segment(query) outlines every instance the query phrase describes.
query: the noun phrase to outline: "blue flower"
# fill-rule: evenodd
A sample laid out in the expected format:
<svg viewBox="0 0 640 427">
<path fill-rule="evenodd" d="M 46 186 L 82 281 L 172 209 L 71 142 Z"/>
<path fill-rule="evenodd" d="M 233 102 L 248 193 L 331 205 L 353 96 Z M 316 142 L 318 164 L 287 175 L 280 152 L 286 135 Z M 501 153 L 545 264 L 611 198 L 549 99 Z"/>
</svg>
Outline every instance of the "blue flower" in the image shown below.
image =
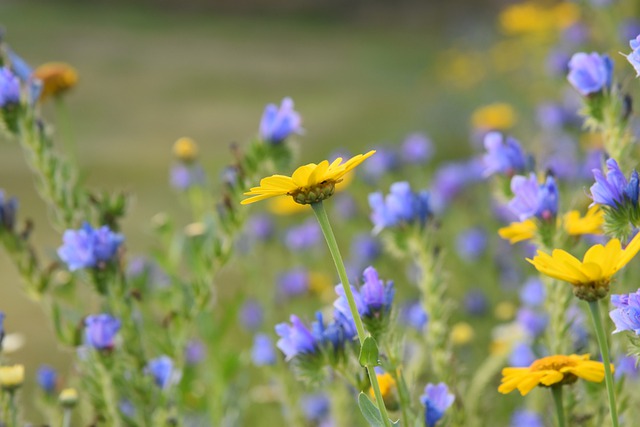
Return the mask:
<svg viewBox="0 0 640 427">
<path fill-rule="evenodd" d="M 277 279 L 279 294 L 285 297 L 291 297 L 300 295 L 306 293 L 309 289 L 309 273 L 304 268 L 300 267 L 285 272 L 279 275 Z"/>
<path fill-rule="evenodd" d="M 544 427 L 544 423 L 542 417 L 536 412 L 530 410 L 522 409 L 515 410 L 511 418 L 510 427 Z"/>
<path fill-rule="evenodd" d="M 607 54 L 601 55 L 595 52 L 590 54 L 582 53 L 575 53 L 571 58 L 569 62 L 569 69 L 568 80 L 577 91 L 584 96 L 594 94 L 610 88 L 612 80 L 613 70 L 613 63 Z"/>
<path fill-rule="evenodd" d="M 405 324 L 421 332 L 428 322 L 428 316 L 419 301 L 410 301 L 402 306 L 400 313 L 400 320 Z"/>
<path fill-rule="evenodd" d="M 631 355 L 629 356 L 623 356 L 619 358 L 615 364 L 615 372 L 614 374 L 616 379 L 624 378 L 631 379 L 637 379 L 640 373 L 638 365 L 638 357 Z"/>
<path fill-rule="evenodd" d="M 58 250 L 58 255 L 67 265 L 70 271 L 74 271 L 78 269 L 99 267 L 101 263 L 106 263 L 112 260 L 115 256 L 118 249 L 124 240 L 122 235 L 111 231 L 108 226 L 104 226 L 98 229 L 93 229 L 86 221 L 81 229 L 75 230 L 65 230 L 63 237 L 63 244 Z"/>
<path fill-rule="evenodd" d="M 343 318 L 327 324 L 325 324 L 322 313 L 318 311 L 316 314 L 316 320 L 312 325 L 312 332 L 316 341 L 325 347 L 329 347 L 334 350 L 334 353 L 344 348 L 345 344 L 353 339 L 356 334 L 355 326 L 352 321 L 350 325 L 346 324 Z"/>
<path fill-rule="evenodd" d="M 4 228 L 7 230 L 12 231 L 15 225 L 15 219 L 16 213 L 18 206 L 18 200 L 14 197 L 7 199 L 5 199 L 4 191 L 0 189 L 0 228 Z"/>
<path fill-rule="evenodd" d="M 438 213 L 443 212 L 450 203 L 454 200 L 457 195 L 469 185 L 481 181 L 484 177 L 483 175 L 485 167 L 481 159 L 474 158 L 467 161 L 446 163 L 439 167 L 434 176 L 431 193 L 430 204 L 431 211 Z"/>
<path fill-rule="evenodd" d="M 198 339 L 191 339 L 187 344 L 185 348 L 185 362 L 190 365 L 195 365 L 201 362 L 206 356 L 206 346 L 203 342 Z"/>
<path fill-rule="evenodd" d="M 528 367 L 536 360 L 536 356 L 531 348 L 529 344 L 523 342 L 517 344 L 513 346 L 511 353 L 509 357 L 509 366 L 518 367 Z"/>
<path fill-rule="evenodd" d="M 611 295 L 611 302 L 616 308 L 609 313 L 610 317 L 613 321 L 616 327 L 613 333 L 618 333 L 624 331 L 633 331 L 636 335 L 640 335 L 640 289 L 634 293 L 619 295 Z"/>
<path fill-rule="evenodd" d="M 54 392 L 56 387 L 57 381 L 57 373 L 51 366 L 43 365 L 38 369 L 37 374 L 37 380 L 38 384 L 45 393 L 50 394 Z"/>
<path fill-rule="evenodd" d="M 350 249 L 351 259 L 357 269 L 362 270 L 366 265 L 370 264 L 378 258 L 382 254 L 382 249 L 379 241 L 368 233 L 363 233 L 355 236 L 352 240 Z"/>
<path fill-rule="evenodd" d="M 540 307 L 544 303 L 546 295 L 546 291 L 544 286 L 538 277 L 530 277 L 525 283 L 520 291 L 520 299 L 522 303 L 529 307 Z"/>
<path fill-rule="evenodd" d="M 294 104 L 291 98 L 286 97 L 282 100 L 280 108 L 273 104 L 268 104 L 263 113 L 260 124 L 260 135 L 263 140 L 272 144 L 277 144 L 282 142 L 292 134 L 302 134 L 301 121 L 300 115 L 294 109 Z"/>
<path fill-rule="evenodd" d="M 548 315 L 542 312 L 538 312 L 528 307 L 523 307 L 518 310 L 516 317 L 518 324 L 533 338 L 540 336 L 546 328 L 548 323 Z"/>
<path fill-rule="evenodd" d="M 395 292 L 393 282 L 389 281 L 385 284 L 379 277 L 377 271 L 371 266 L 365 269 L 363 273 L 364 283 L 359 290 L 352 286 L 351 287 L 359 314 L 364 317 L 377 318 L 381 315 L 388 314 L 391 308 Z M 335 290 L 339 297 L 334 303 L 334 308 L 343 314 L 347 318 L 353 320 L 344 289 L 343 285 L 341 284 L 336 286 Z"/>
<path fill-rule="evenodd" d="M 0 350 L 1 348 L 2 341 L 5 335 L 4 325 L 5 313 L 1 311 L 0 312 Z"/>
<path fill-rule="evenodd" d="M 173 376 L 173 362 L 171 358 L 165 355 L 163 355 L 148 362 L 145 368 L 145 372 L 153 377 L 155 384 L 159 387 L 163 389 L 167 388 L 170 384 Z"/>
<path fill-rule="evenodd" d="M 180 191 L 185 191 L 193 187 L 202 186 L 206 181 L 206 176 L 204 171 L 198 163 L 188 164 L 179 163 L 174 165 L 173 165 L 170 171 L 170 183 L 173 188 Z"/>
<path fill-rule="evenodd" d="M 434 147 L 432 141 L 425 135 L 421 133 L 414 133 L 407 136 L 402 144 L 401 153 L 402 160 L 406 163 L 411 164 L 423 164 L 429 161 L 433 155 L 434 151 Z"/>
<path fill-rule="evenodd" d="M 477 289 L 475 290 L 471 290 L 467 292 L 464 298 L 464 306 L 467 312 L 471 315 L 476 316 L 480 316 L 486 313 L 488 307 L 488 303 L 486 295 L 482 290 Z"/>
<path fill-rule="evenodd" d="M 285 354 L 286 360 L 290 360 L 299 355 L 308 354 L 314 354 L 317 350 L 317 342 L 310 330 L 307 328 L 297 316 L 291 314 L 290 319 L 291 325 L 285 323 L 281 323 L 275 326 L 275 331 L 280 338 L 277 343 L 277 347 Z"/>
<path fill-rule="evenodd" d="M 116 318 L 108 314 L 88 315 L 84 321 L 85 329 L 85 341 L 87 345 L 98 350 L 109 350 L 113 348 L 116 335 L 121 327 L 121 322 Z"/>
<path fill-rule="evenodd" d="M 20 100 L 20 82 L 18 78 L 7 66 L 0 68 L 0 108 L 3 108 L 19 104 Z"/>
<path fill-rule="evenodd" d="M 420 396 L 420 401 L 425 407 L 425 422 L 427 427 L 434 427 L 443 416 L 447 409 L 452 405 L 455 400 L 455 396 L 449 392 L 448 387 L 442 382 L 436 385 L 430 383 L 425 387 L 424 394 Z"/>
<path fill-rule="evenodd" d="M 554 178 L 549 175 L 544 183 L 538 184 L 535 174 L 531 173 L 529 178 L 517 175 L 512 178 L 511 183 L 511 187 L 514 197 L 508 204 L 509 208 L 517 215 L 520 221 L 523 221 L 534 216 L 541 219 L 548 221 L 556 217 L 558 206 L 558 190 Z"/>
<path fill-rule="evenodd" d="M 265 334 L 261 333 L 254 336 L 253 345 L 251 352 L 252 361 L 257 366 L 261 366 L 272 365 L 276 363 L 276 355 L 274 346 L 270 337 Z"/>
<path fill-rule="evenodd" d="M 264 311 L 261 304 L 257 300 L 253 299 L 247 299 L 243 304 L 240 310 L 239 316 L 242 326 L 246 329 L 250 331 L 254 331 L 258 330 L 261 326 L 263 322 L 264 315 Z"/>
<path fill-rule="evenodd" d="M 410 223 L 418 223 L 423 225 L 431 213 L 429 203 L 429 194 L 425 192 L 416 193 L 412 191 L 409 182 L 397 182 L 391 185 L 389 194 L 385 196 L 379 192 L 369 194 L 369 205 L 371 209 L 371 219 L 374 225 L 374 232 L 378 232 L 384 228 L 397 226 L 401 224 Z"/>
<path fill-rule="evenodd" d="M 292 251 L 298 251 L 310 249 L 317 246 L 322 240 L 322 233 L 318 223 L 314 220 L 309 220 L 299 225 L 288 229 L 285 234 L 284 242 L 287 248 Z"/>
<path fill-rule="evenodd" d="M 317 422 L 321 421 L 329 415 L 330 409 L 330 399 L 324 394 L 319 393 L 315 394 L 310 394 L 302 396 L 300 400 L 300 404 L 303 410 L 305 417 L 308 421 Z"/>
<path fill-rule="evenodd" d="M 628 55 L 626 57 L 628 61 L 634 68 L 637 73 L 636 77 L 640 76 L 640 34 L 634 39 L 630 40 L 630 45 L 632 52 Z"/>
<path fill-rule="evenodd" d="M 510 137 L 505 138 L 501 132 L 488 132 L 484 139 L 484 145 L 487 152 L 483 157 L 483 161 L 485 166 L 484 176 L 490 176 L 494 174 L 501 174 L 510 177 L 525 170 L 527 163 L 527 156 L 518 141 Z"/>
<path fill-rule="evenodd" d="M 615 159 L 607 159 L 606 165 L 608 170 L 605 177 L 602 170 L 596 169 L 592 171 L 596 182 L 590 188 L 591 194 L 593 201 L 592 205 L 598 204 L 612 207 L 616 209 L 628 203 L 635 207 L 638 203 L 639 188 L 638 173 L 634 170 L 629 180 L 626 179 Z"/>
<path fill-rule="evenodd" d="M 259 214 L 251 217 L 247 220 L 246 225 L 249 235 L 261 241 L 267 241 L 273 236 L 275 227 L 272 217 L 266 214 Z"/>
<path fill-rule="evenodd" d="M 361 170 L 366 181 L 370 183 L 374 183 L 387 173 L 397 169 L 400 165 L 397 152 L 387 147 L 379 146 L 375 148 L 377 154 L 362 165 Z"/>
<path fill-rule="evenodd" d="M 476 228 L 471 228 L 459 233 L 456 239 L 456 246 L 457 252 L 461 258 L 467 261 L 474 261 L 481 257 L 487 247 L 488 241 L 487 233 L 481 228 L 475 227 Z"/>
</svg>

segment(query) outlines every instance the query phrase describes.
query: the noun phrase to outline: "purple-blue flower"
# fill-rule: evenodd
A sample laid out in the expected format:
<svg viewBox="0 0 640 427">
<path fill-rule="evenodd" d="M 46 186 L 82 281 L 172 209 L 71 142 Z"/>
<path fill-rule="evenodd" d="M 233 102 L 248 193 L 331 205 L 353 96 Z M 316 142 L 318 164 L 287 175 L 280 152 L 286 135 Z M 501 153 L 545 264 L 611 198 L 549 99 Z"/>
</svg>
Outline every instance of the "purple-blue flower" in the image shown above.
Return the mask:
<svg viewBox="0 0 640 427">
<path fill-rule="evenodd" d="M 49 394 L 54 392 L 56 388 L 57 382 L 57 372 L 51 367 L 46 365 L 42 365 L 37 372 L 37 382 L 40 387 L 44 392 Z"/>
<path fill-rule="evenodd" d="M 203 185 L 207 179 L 204 171 L 200 165 L 196 163 L 190 164 L 179 163 L 174 165 L 173 165 L 170 171 L 170 183 L 173 188 L 180 191 L 185 191 L 193 187 Z"/>
<path fill-rule="evenodd" d="M 516 174 L 524 171 L 527 165 L 527 156 L 518 141 L 510 137 L 505 137 L 501 132 L 490 132 L 485 135 L 484 142 L 484 146 L 487 152 L 483 157 L 484 167 L 484 176 L 490 176 L 496 174 L 501 174 L 510 177 Z"/>
<path fill-rule="evenodd" d="M 312 333 L 297 316 L 291 314 L 290 319 L 291 324 L 285 323 L 281 323 L 275 326 L 276 333 L 280 338 L 277 343 L 277 347 L 284 353 L 287 360 L 290 360 L 299 355 L 316 353 L 317 347 L 317 343 Z"/>
<path fill-rule="evenodd" d="M 419 301 L 410 301 L 402 306 L 400 313 L 400 320 L 405 324 L 421 332 L 426 325 L 428 321 L 428 316 Z"/>
<path fill-rule="evenodd" d="M 1 311 L 0 312 L 0 350 L 1 348 L 2 342 L 5 335 L 4 325 L 5 313 Z"/>
<path fill-rule="evenodd" d="M 376 270 L 370 266 L 365 269 L 363 273 L 364 284 L 358 289 L 351 285 L 351 287 L 359 314 L 364 317 L 378 317 L 382 314 L 387 314 L 391 308 L 395 292 L 394 286 L 391 280 L 386 283 L 380 279 Z M 336 286 L 335 290 L 339 297 L 334 303 L 334 308 L 348 319 L 353 320 L 344 289 L 343 285 L 341 284 Z"/>
<path fill-rule="evenodd" d="M 293 134 L 298 134 L 302 133 L 301 118 L 299 114 L 294 109 L 294 103 L 291 98 L 287 97 L 283 99 L 279 108 L 274 104 L 269 104 L 266 106 L 262 116 L 259 129 L 261 138 L 265 141 L 272 144 L 277 144 L 282 142 L 288 137 Z"/>
<path fill-rule="evenodd" d="M 251 352 L 252 362 L 257 366 L 264 366 L 276 364 L 276 355 L 274 346 L 272 340 L 267 334 L 259 333 L 254 336 L 253 344 Z"/>
<path fill-rule="evenodd" d="M 631 379 L 637 379 L 640 374 L 640 370 L 638 366 L 638 358 L 633 355 L 620 357 L 615 364 L 615 372 L 614 374 L 616 379 L 624 378 Z"/>
<path fill-rule="evenodd" d="M 62 261 L 66 263 L 69 269 L 73 271 L 84 268 L 93 268 L 110 261 L 115 257 L 118 249 L 124 240 L 124 237 L 120 234 L 112 232 L 106 225 L 98 229 L 93 229 L 90 224 L 85 222 L 81 228 L 77 230 L 66 230 L 63 235 L 63 244 L 58 250 L 58 254 Z"/>
<path fill-rule="evenodd" d="M 187 344 L 185 348 L 185 362 L 189 365 L 195 365 L 201 362 L 206 356 L 206 346 L 201 340 L 197 339 L 191 339 Z"/>
<path fill-rule="evenodd" d="M 318 224 L 315 220 L 311 219 L 299 225 L 290 228 L 285 232 L 284 242 L 287 248 L 292 251 L 298 251 L 310 249 L 318 245 L 322 240 L 322 233 Z"/>
<path fill-rule="evenodd" d="M 480 158 L 473 158 L 467 161 L 446 163 L 439 167 L 434 176 L 431 192 L 431 197 L 429 201 L 431 211 L 438 213 L 443 212 L 446 208 L 461 191 L 466 187 L 471 184 L 479 182 L 484 178 L 483 174 L 485 169 L 485 166 Z"/>
<path fill-rule="evenodd" d="M 6 199 L 4 191 L 0 188 L 0 228 L 4 228 L 7 230 L 12 231 L 15 225 L 15 221 L 16 213 L 18 206 L 18 200 L 14 197 Z"/>
<path fill-rule="evenodd" d="M 240 310 L 239 315 L 239 319 L 242 326 L 247 330 L 251 331 L 255 331 L 259 329 L 262 325 L 264 317 L 264 311 L 262 305 L 257 300 L 253 299 L 247 299 L 243 304 Z M 306 291 L 306 286 L 305 286 L 302 292 Z"/>
<path fill-rule="evenodd" d="M 329 416 L 330 408 L 330 401 L 326 394 L 320 393 L 310 394 L 302 396 L 300 400 L 300 404 L 306 419 L 313 422 L 318 422 Z"/>
<path fill-rule="evenodd" d="M 434 427 L 443 416 L 447 409 L 452 405 L 455 400 L 455 396 L 449 392 L 447 385 L 442 382 L 436 385 L 430 383 L 425 387 L 424 394 L 420 396 L 420 401 L 425 407 L 425 422 L 427 427 Z"/>
<path fill-rule="evenodd" d="M 263 241 L 269 240 L 273 235 L 275 230 L 275 226 L 273 220 L 271 216 L 266 214 L 258 214 L 249 218 L 246 223 L 246 227 L 250 235 L 258 240 Z"/>
<path fill-rule="evenodd" d="M 470 315 L 475 316 L 480 316 L 485 314 L 487 310 L 488 306 L 487 296 L 482 290 L 478 289 L 468 291 L 465 295 L 464 300 L 464 306 L 466 310 Z"/>
<path fill-rule="evenodd" d="M 541 219 L 548 221 L 556 217 L 558 206 L 558 190 L 554 178 L 549 175 L 544 183 L 539 184 L 535 174 L 531 173 L 529 178 L 518 175 L 514 176 L 511 181 L 511 187 L 514 197 L 508 204 L 509 208 L 517 215 L 520 221 L 523 221 L 534 216 Z"/>
<path fill-rule="evenodd" d="M 512 427 L 544 427 L 544 423 L 543 419 L 539 413 L 530 410 L 524 409 L 519 409 L 514 412 L 511 418 L 510 425 Z"/>
<path fill-rule="evenodd" d="M 546 294 L 545 288 L 543 284 L 538 277 L 530 277 L 525 283 L 520 291 L 520 299 L 523 304 L 529 307 L 540 307 L 544 303 Z"/>
<path fill-rule="evenodd" d="M 389 195 L 383 196 L 382 192 L 371 193 L 368 198 L 371 211 L 371 219 L 374 225 L 374 232 L 378 232 L 385 228 L 395 226 L 406 223 L 412 223 L 416 222 L 422 225 L 426 222 L 431 213 L 429 205 L 429 194 L 424 191 L 416 194 L 411 188 L 407 181 L 392 183 Z"/>
<path fill-rule="evenodd" d="M 0 108 L 4 108 L 9 106 L 18 104 L 20 101 L 20 82 L 18 78 L 7 66 L 0 68 Z"/>
<path fill-rule="evenodd" d="M 376 183 L 381 177 L 387 173 L 397 169 L 400 165 L 398 154 L 395 150 L 380 145 L 379 147 L 375 147 L 376 151 L 376 155 L 371 158 L 361 166 L 361 170 L 366 181 L 370 183 Z"/>
<path fill-rule="evenodd" d="M 163 389 L 167 388 L 170 384 L 173 376 L 173 361 L 170 357 L 163 355 L 148 362 L 145 368 L 145 373 L 152 376 L 154 381 L 157 386 Z"/>
<path fill-rule="evenodd" d="M 516 320 L 525 331 L 533 338 L 540 336 L 546 328 L 548 323 L 548 316 L 546 313 L 537 311 L 527 307 L 523 307 L 518 310 L 516 317 Z"/>
<path fill-rule="evenodd" d="M 120 320 L 108 314 L 99 314 L 97 315 L 91 315 L 87 316 L 84 322 L 85 328 L 85 344 L 98 350 L 109 350 L 113 348 L 115 343 L 115 338 L 121 326 Z"/>
<path fill-rule="evenodd" d="M 569 69 L 568 80 L 577 91 L 584 96 L 586 96 L 600 92 L 605 89 L 609 89 L 611 85 L 613 72 L 613 63 L 607 54 L 601 55 L 595 52 L 589 54 L 580 52 L 573 55 L 569 62 Z"/>
<path fill-rule="evenodd" d="M 509 366 L 518 367 L 528 367 L 537 359 L 531 347 L 528 343 L 522 342 L 513 346 L 511 353 L 509 357 Z"/>
<path fill-rule="evenodd" d="M 470 228 L 458 234 L 456 238 L 456 249 L 459 256 L 466 261 L 474 261 L 481 257 L 487 247 L 488 241 L 487 233 L 481 227 L 473 227 L 475 228 Z"/>
<path fill-rule="evenodd" d="M 410 164 L 423 164 L 429 161 L 433 155 L 434 151 L 434 147 L 432 142 L 425 134 L 419 133 L 414 133 L 407 136 L 403 142 L 401 148 L 401 157 L 404 162 Z"/>
<path fill-rule="evenodd" d="M 615 159 L 611 158 L 606 161 L 607 170 L 606 177 L 600 169 L 593 169 L 593 174 L 595 182 L 590 189 L 593 201 L 592 206 L 598 204 L 618 208 L 628 203 L 635 207 L 638 203 L 638 196 L 640 187 L 637 171 L 633 171 L 629 180 L 624 175 Z"/>
<path fill-rule="evenodd" d="M 611 295 L 611 302 L 616 308 L 609 313 L 610 317 L 613 321 L 616 327 L 613 333 L 618 333 L 624 331 L 633 331 L 636 335 L 640 335 L 640 289 L 634 293 L 618 295 Z"/>
<path fill-rule="evenodd" d="M 309 273 L 304 268 L 300 267 L 285 272 L 279 275 L 277 279 L 278 289 L 279 294 L 285 297 L 291 297 L 300 295 L 306 293 L 309 288 Z"/>
<path fill-rule="evenodd" d="M 634 39 L 630 40 L 629 44 L 632 50 L 631 54 L 625 55 L 628 61 L 634 68 L 637 74 L 636 77 L 640 76 L 640 34 Z"/>
<path fill-rule="evenodd" d="M 351 260 L 356 266 L 358 270 L 362 270 L 365 266 L 370 264 L 374 261 L 382 254 L 382 249 L 379 240 L 367 233 L 362 233 L 355 236 L 352 240 L 350 250 Z"/>
</svg>

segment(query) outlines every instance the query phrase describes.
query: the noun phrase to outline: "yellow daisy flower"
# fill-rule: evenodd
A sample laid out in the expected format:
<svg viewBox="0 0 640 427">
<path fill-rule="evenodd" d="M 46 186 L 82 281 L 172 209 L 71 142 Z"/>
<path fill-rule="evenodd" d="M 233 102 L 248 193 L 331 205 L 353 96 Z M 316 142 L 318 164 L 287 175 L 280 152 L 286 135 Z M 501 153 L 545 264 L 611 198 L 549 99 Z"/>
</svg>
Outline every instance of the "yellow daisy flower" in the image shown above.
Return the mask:
<svg viewBox="0 0 640 427">
<path fill-rule="evenodd" d="M 173 146 L 173 154 L 180 160 L 186 162 L 190 162 L 196 159 L 198 154 L 198 147 L 194 140 L 190 138 L 186 137 L 182 137 L 175 142 Z"/>
<path fill-rule="evenodd" d="M 481 107 L 475 110 L 472 114 L 471 121 L 474 128 L 479 129 L 504 130 L 511 128 L 517 122 L 517 116 L 513 108 L 510 104 L 498 102 Z"/>
<path fill-rule="evenodd" d="M 342 163 L 343 158 L 338 158 L 330 164 L 326 159 L 318 164 L 312 163 L 297 168 L 291 176 L 277 175 L 263 178 L 260 182 L 260 186 L 251 188 L 245 195 L 254 197 L 242 200 L 240 204 L 248 204 L 274 197 L 287 195 L 292 197 L 295 202 L 301 204 L 312 204 L 328 198 L 334 193 L 336 184 L 342 181 L 343 177 L 366 159 L 375 153 L 375 149 L 365 154 L 359 154 Z"/>
<path fill-rule="evenodd" d="M 563 220 L 565 230 L 570 235 L 594 234 L 599 235 L 603 234 L 602 226 L 604 223 L 604 213 L 597 205 L 590 208 L 587 212 L 584 217 L 581 217 L 579 211 L 573 210 L 564 215 Z"/>
<path fill-rule="evenodd" d="M 498 391 L 503 394 L 509 393 L 517 388 L 523 397 L 538 385 L 549 387 L 555 385 L 573 384 L 579 378 L 592 382 L 602 382 L 604 378 L 604 363 L 589 360 L 589 355 L 573 355 L 555 355 L 542 358 L 535 361 L 528 367 L 509 367 L 502 370 L 503 377 Z"/>
<path fill-rule="evenodd" d="M 388 409 L 392 410 L 397 409 L 398 405 L 397 392 L 397 387 L 396 382 L 391 374 L 387 372 L 376 374 L 377 379 L 380 387 L 380 391 L 384 402 Z M 375 403 L 375 395 L 374 391 L 371 387 L 369 390 L 369 394 Z"/>
<path fill-rule="evenodd" d="M 548 276 L 568 282 L 574 286 L 574 293 L 577 297 L 590 301 L 594 301 L 607 295 L 612 276 L 632 259 L 640 249 L 640 234 L 639 232 L 623 250 L 619 239 L 611 239 L 605 246 L 598 244 L 591 247 L 584 256 L 582 262 L 564 250 L 556 249 L 549 255 L 539 250 L 533 259 L 526 259 L 540 272 Z"/>
<path fill-rule="evenodd" d="M 24 365 L 14 365 L 12 366 L 0 366 L 0 386 L 5 389 L 13 389 L 18 387 L 23 384 L 24 378 Z"/>
<path fill-rule="evenodd" d="M 520 222 L 512 222 L 509 226 L 503 227 L 498 230 L 498 233 L 503 239 L 508 240 L 512 244 L 522 241 L 532 239 L 535 235 L 537 231 L 537 226 L 535 222 L 530 219 Z"/>
<path fill-rule="evenodd" d="M 33 77 L 42 81 L 43 85 L 40 97 L 40 101 L 44 101 L 47 97 L 59 95 L 67 91 L 76 85 L 78 80 L 78 73 L 73 67 L 66 63 L 53 62 L 49 63 L 46 63 L 38 67 L 33 73 Z"/>
</svg>

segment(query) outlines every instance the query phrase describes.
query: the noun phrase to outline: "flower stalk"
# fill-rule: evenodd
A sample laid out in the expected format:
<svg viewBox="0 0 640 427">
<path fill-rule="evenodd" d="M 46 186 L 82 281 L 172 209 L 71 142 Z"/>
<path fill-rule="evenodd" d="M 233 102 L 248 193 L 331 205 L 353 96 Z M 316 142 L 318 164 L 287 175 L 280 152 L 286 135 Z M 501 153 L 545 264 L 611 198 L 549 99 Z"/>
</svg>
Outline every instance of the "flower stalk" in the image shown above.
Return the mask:
<svg viewBox="0 0 640 427">
<path fill-rule="evenodd" d="M 340 253 L 330 222 L 322 201 L 310 204 L 321 228 L 337 270 L 340 279 L 354 320 L 360 345 L 362 345 L 367 337 L 349 282 L 343 260 Z M 374 366 L 368 363 L 366 368 L 376 400 L 377 405 L 385 427 L 391 427 L 392 425 L 389 419 L 375 371 Z"/>
<path fill-rule="evenodd" d="M 557 384 L 551 387 L 554 402 L 558 421 L 558 427 L 565 427 L 566 425 L 564 409 L 563 402 L 563 394 L 562 385 Z"/>
</svg>

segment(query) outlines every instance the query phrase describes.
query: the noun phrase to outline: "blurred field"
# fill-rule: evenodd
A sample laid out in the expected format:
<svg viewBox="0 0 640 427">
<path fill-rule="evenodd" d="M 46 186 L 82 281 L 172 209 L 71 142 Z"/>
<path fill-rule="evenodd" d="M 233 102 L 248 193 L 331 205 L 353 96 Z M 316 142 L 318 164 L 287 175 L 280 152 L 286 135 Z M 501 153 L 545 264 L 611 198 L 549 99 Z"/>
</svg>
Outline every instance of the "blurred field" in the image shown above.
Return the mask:
<svg viewBox="0 0 640 427">
<path fill-rule="evenodd" d="M 162 11 L 107 6 L 35 4 L 4 0 L 0 6 L 0 24 L 5 25 L 8 42 L 33 66 L 51 60 L 71 62 L 79 71 L 82 81 L 67 100 L 80 163 L 90 183 L 101 188 L 130 190 L 134 204 L 125 226 L 128 251 L 136 253 L 148 244 L 147 220 L 160 210 L 178 211 L 167 182 L 171 143 L 181 136 L 188 135 L 199 142 L 204 163 L 212 175 L 229 159 L 227 147 L 231 141 L 243 142 L 255 135 L 264 104 L 292 96 L 308 130 L 303 139 L 303 160 L 313 160 L 343 146 L 355 151 L 382 142 L 398 142 L 411 131 L 428 131 L 440 147 L 440 158 L 468 149 L 466 121 L 473 104 L 459 104 L 455 94 L 436 84 L 433 70 L 446 33 L 426 24 L 438 18 L 405 27 L 402 22 L 379 25 L 325 18 L 311 19 L 239 17 Z M 66 370 L 68 363 L 64 354 L 52 355 L 55 344 L 40 308 L 24 297 L 13 269 L 2 253 L 0 257 L 0 309 L 7 314 L 6 330 L 25 334 L 28 342 L 16 357 L 23 361 L 31 378 L 39 364 L 48 363 Z M 44 205 L 37 198 L 29 172 L 15 143 L 3 140 L 0 144 L 0 187 L 21 199 L 20 216 L 36 220 L 36 242 L 53 253 L 61 237 L 48 226 Z M 484 34 L 482 21 L 465 33 L 470 39 Z M 485 90 L 478 92 L 478 103 L 495 101 L 495 94 Z M 53 109 L 48 116 L 55 121 Z"/>
</svg>

